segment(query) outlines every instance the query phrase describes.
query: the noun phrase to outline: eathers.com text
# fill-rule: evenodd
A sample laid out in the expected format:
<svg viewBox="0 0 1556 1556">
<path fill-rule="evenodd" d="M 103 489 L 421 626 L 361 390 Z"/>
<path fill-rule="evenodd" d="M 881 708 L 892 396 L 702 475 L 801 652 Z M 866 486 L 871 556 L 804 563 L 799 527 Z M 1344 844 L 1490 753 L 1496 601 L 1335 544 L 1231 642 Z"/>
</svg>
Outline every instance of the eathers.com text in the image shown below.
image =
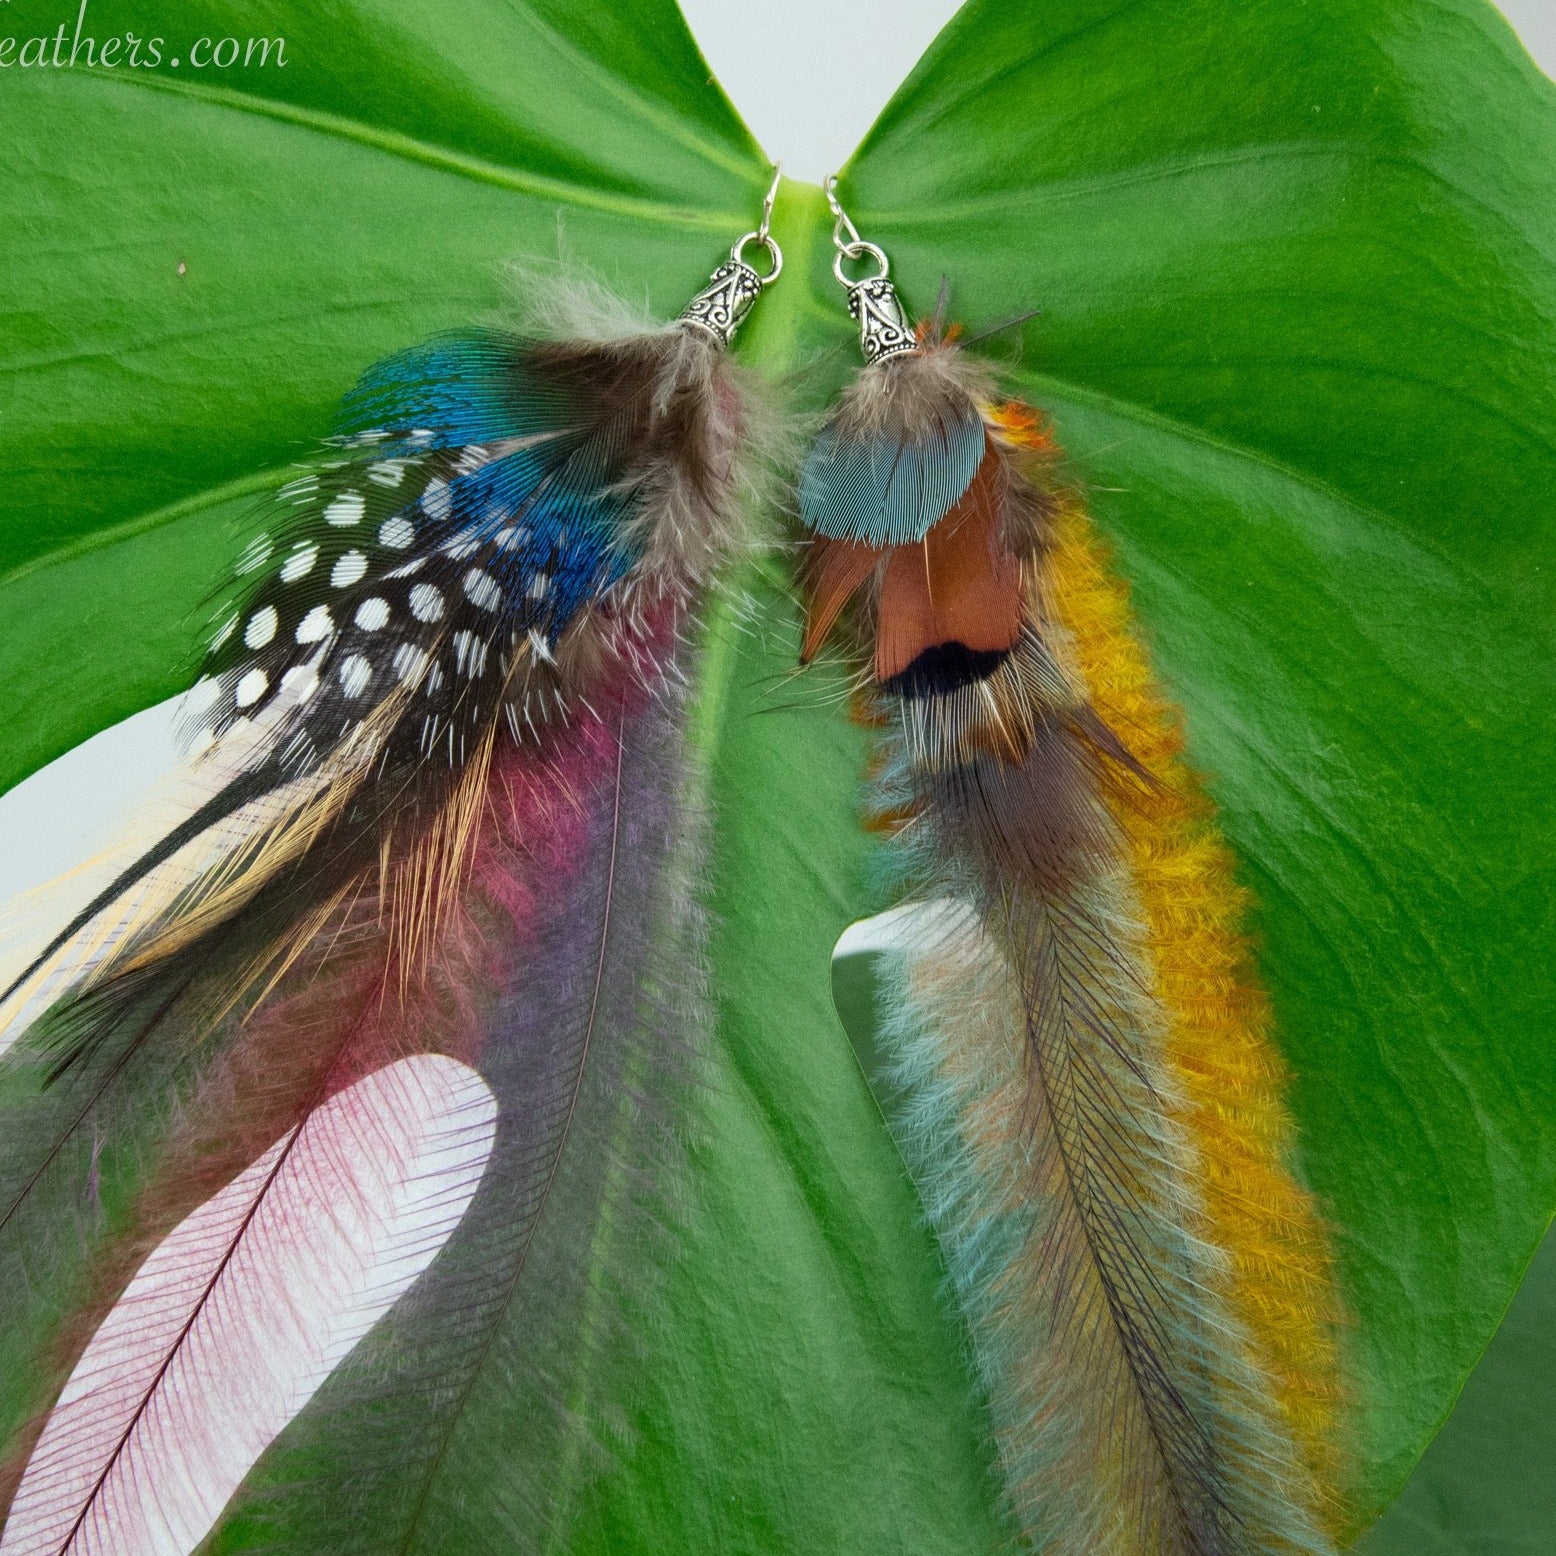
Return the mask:
<svg viewBox="0 0 1556 1556">
<path fill-rule="evenodd" d="M 93 33 L 89 16 L 90 0 L 81 0 L 74 24 L 62 21 L 52 33 L 0 35 L 0 68 L 154 68 L 159 67 L 208 69 L 285 67 L 286 62 L 284 37 L 255 36 L 247 38 L 201 36 L 181 47 L 160 35 L 141 35 L 130 31 L 99 36 Z"/>
</svg>

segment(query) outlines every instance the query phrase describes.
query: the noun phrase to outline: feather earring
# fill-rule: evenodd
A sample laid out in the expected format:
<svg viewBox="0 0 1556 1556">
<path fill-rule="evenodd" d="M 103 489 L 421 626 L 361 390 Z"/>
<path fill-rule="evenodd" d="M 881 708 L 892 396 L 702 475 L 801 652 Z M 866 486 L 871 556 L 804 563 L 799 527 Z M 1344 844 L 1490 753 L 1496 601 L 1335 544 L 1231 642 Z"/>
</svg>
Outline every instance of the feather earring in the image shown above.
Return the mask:
<svg viewBox="0 0 1556 1556">
<path fill-rule="evenodd" d="M 566 1493 L 616 1426 L 585 1381 L 629 1341 L 675 1201 L 674 1168 L 707 1012 L 701 965 L 701 821 L 687 746 L 687 677 L 700 600 L 739 546 L 754 436 L 752 400 L 725 347 L 783 261 L 769 230 L 777 173 L 761 217 L 673 325 L 658 328 L 588 287 L 562 297 L 546 334 L 471 330 L 440 337 L 370 368 L 346 400 L 337 437 L 279 496 L 269 529 L 240 562 L 241 598 L 211 650 L 197 808 L 136 855 L 3 992 L 12 1046 L 0 1143 L 0 1309 L 31 1345 L 32 1371 L 10 1384 L 9 1505 L 0 1552 L 191 1550 L 300 1403 L 323 1392 L 274 1452 L 287 1502 L 248 1510 L 288 1550 L 539 1549 Z M 384 1240 L 403 1221 L 410 1250 Z"/>
<path fill-rule="evenodd" d="M 1331 1297 L 1315 1214 L 1285 1168 L 1278 1074 L 1242 964 L 1230 874 L 1173 746 L 1173 733 L 1076 506 L 1053 480 L 1054 447 L 1037 413 L 999 394 L 995 373 L 960 348 L 943 312 L 914 329 L 899 304 L 882 250 L 861 239 L 830 184 L 836 261 L 866 361 L 819 435 L 803 471 L 798 501 L 807 532 L 805 660 L 846 619 L 872 720 L 884 728 L 882 817 L 922 905 L 893 960 L 884 1031 L 904 1097 L 895 1128 L 940 1239 L 988 1400 L 1009 1502 L 1029 1547 L 1056 1556 L 1218 1556 L 1330 1550 Z"/>
</svg>

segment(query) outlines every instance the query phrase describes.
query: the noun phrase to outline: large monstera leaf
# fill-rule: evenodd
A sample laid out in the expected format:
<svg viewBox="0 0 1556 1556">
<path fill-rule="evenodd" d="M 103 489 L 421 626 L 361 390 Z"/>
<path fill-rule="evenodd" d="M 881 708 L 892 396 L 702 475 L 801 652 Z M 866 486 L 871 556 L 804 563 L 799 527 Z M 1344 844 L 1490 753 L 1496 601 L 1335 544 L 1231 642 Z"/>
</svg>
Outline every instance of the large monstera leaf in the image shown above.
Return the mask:
<svg viewBox="0 0 1556 1556">
<path fill-rule="evenodd" d="M 1556 96 L 1482 0 L 1052 0 L 973 0 L 901 89 L 845 176 L 854 213 L 921 305 L 948 275 L 959 315 L 979 325 L 1040 309 L 1004 342 L 1031 397 L 1050 410 L 1117 560 L 1257 904 L 1260 961 L 1291 1070 L 1304 1169 L 1332 1224 L 1347 1308 L 1357 1528 L 1397 1490 L 1484 1348 L 1556 1204 L 1556 1066 L 1549 1039 L 1553 575 L 1546 552 L 1556 519 Z M 169 1 L 158 14 L 159 66 L 11 68 L 0 80 L 9 171 L 0 195 L 5 437 L 0 444 L 0 785 L 187 683 L 236 519 L 328 425 L 334 401 L 370 360 L 499 306 L 504 263 L 561 255 L 674 312 L 757 210 L 767 169 L 667 0 L 583 7 L 560 0 L 347 0 L 328 6 Z M 696 723 L 717 811 L 713 890 L 720 1045 L 705 1096 L 688 1248 L 634 1373 L 608 1380 L 629 1430 L 615 1464 L 555 1489 L 570 1550 L 984 1553 L 1004 1541 L 976 1396 L 912 1188 L 829 1000 L 828 957 L 842 927 L 877 904 L 856 799 L 865 746 L 823 677 L 775 692 L 796 650 L 794 594 L 781 548 L 735 579 L 709 625 Z M 809 362 L 813 396 L 837 380 L 850 349 L 818 190 L 785 185 L 778 216 L 789 264 L 740 349 L 774 375 Z M 285 64 L 195 68 L 191 43 L 284 37 Z M 311 1550 L 306 1509 L 270 1485 L 263 1537 Z M 93 34 L 148 33 L 144 7 L 97 0 Z M 213 1546 L 242 1551 L 254 1535 L 241 1493 Z"/>
</svg>

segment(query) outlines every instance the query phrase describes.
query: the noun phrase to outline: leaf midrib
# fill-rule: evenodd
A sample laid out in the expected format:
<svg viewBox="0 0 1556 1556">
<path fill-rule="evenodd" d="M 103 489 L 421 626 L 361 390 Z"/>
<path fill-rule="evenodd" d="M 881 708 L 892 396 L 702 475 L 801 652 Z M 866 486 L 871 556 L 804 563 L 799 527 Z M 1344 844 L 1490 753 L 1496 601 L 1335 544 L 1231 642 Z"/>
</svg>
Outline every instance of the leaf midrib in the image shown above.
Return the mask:
<svg viewBox="0 0 1556 1556">
<path fill-rule="evenodd" d="M 529 172 L 342 115 L 225 88 L 161 78 L 150 72 L 135 76 L 92 68 L 78 73 L 126 87 L 162 92 L 234 111 L 248 113 L 369 147 L 378 151 L 482 183 L 558 203 L 673 227 L 736 233 L 750 215 L 711 212 L 640 197 L 616 194 Z"/>
</svg>

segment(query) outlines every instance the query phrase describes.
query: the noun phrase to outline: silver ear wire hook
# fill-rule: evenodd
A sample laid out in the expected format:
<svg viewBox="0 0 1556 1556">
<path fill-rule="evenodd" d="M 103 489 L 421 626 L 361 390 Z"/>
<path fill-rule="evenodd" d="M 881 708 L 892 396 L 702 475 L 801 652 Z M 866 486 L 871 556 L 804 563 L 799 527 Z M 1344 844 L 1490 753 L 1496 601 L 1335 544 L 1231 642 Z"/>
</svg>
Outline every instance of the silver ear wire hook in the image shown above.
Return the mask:
<svg viewBox="0 0 1556 1556">
<path fill-rule="evenodd" d="M 834 275 L 847 292 L 849 313 L 859 325 L 861 350 L 868 364 L 919 351 L 918 337 L 889 278 L 889 261 L 882 248 L 862 238 L 836 194 L 837 175 L 826 178 L 823 189 L 834 218 L 833 240 L 836 253 L 833 265 Z M 874 275 L 849 277 L 844 263 L 868 257 L 879 267 Z"/>
<path fill-rule="evenodd" d="M 850 288 L 865 279 L 884 279 L 889 273 L 889 260 L 878 246 L 863 240 L 857 228 L 842 206 L 836 194 L 837 175 L 828 175 L 824 185 L 824 192 L 829 206 L 835 218 L 832 240 L 837 253 L 834 262 L 834 273 L 840 284 Z M 850 278 L 843 269 L 844 259 L 856 259 L 867 255 L 874 258 L 880 268 L 875 278 Z"/>
<path fill-rule="evenodd" d="M 775 164 L 757 228 L 739 238 L 730 250 L 729 259 L 713 272 L 708 285 L 690 301 L 677 322 L 684 328 L 698 329 L 713 337 L 720 345 L 727 346 L 740 322 L 752 308 L 763 290 L 778 278 L 783 268 L 782 250 L 770 234 L 770 224 L 782 176 L 780 164 Z M 745 248 L 754 242 L 765 249 L 771 264 L 766 274 L 757 271 L 745 260 Z"/>
<path fill-rule="evenodd" d="M 829 207 L 835 218 L 832 242 L 841 252 L 862 243 L 862 238 L 854 224 L 841 205 L 836 193 L 837 174 L 829 174 L 824 183 L 824 193 Z"/>
<path fill-rule="evenodd" d="M 755 235 L 758 240 L 764 243 L 769 241 L 770 223 L 782 177 L 781 163 L 775 163 L 773 170 L 773 175 L 764 199 L 761 218 Z"/>
<path fill-rule="evenodd" d="M 758 227 L 738 240 L 731 250 L 731 261 L 741 264 L 746 263 L 743 256 L 746 245 L 753 242 L 765 247 L 772 265 L 767 273 L 758 277 L 764 286 L 771 284 L 781 273 L 783 262 L 781 250 L 770 234 L 770 224 L 782 175 L 781 164 L 775 164 L 771 182 L 765 195 Z"/>
</svg>

